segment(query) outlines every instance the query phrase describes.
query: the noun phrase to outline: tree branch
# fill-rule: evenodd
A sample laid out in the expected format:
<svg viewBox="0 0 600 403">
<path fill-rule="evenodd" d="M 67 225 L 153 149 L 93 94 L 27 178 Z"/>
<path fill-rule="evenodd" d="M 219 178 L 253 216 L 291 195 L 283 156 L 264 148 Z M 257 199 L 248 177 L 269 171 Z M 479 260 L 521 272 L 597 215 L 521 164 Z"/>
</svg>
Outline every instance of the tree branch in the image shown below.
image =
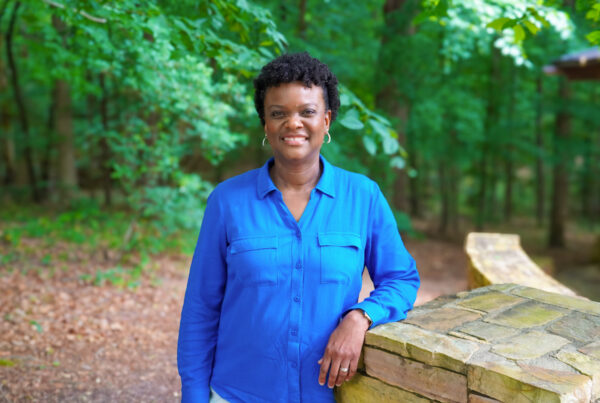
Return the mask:
<svg viewBox="0 0 600 403">
<path fill-rule="evenodd" d="M 103 24 L 107 22 L 107 19 L 93 16 L 82 10 L 75 10 L 84 17 L 94 22 L 101 23 Z M 65 5 L 56 2 L 51 0 L 41 0 L 45 3 L 51 6 L 62 9 L 65 9 Z"/>
</svg>

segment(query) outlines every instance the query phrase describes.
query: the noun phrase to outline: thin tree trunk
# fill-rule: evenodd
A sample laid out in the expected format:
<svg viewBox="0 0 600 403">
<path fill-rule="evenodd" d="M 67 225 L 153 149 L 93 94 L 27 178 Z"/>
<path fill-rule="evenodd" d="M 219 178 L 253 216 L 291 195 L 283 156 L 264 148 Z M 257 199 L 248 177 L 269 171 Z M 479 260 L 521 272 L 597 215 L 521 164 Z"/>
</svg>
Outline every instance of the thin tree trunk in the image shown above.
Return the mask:
<svg viewBox="0 0 600 403">
<path fill-rule="evenodd" d="M 61 201 L 67 202 L 73 197 L 77 184 L 77 174 L 71 103 L 70 87 L 65 80 L 60 79 L 55 82 L 54 100 L 55 104 L 55 130 L 59 140 L 58 145 L 58 173 L 57 178 L 59 194 Z M 53 26 L 62 39 L 63 46 L 67 48 L 66 35 L 66 24 L 57 16 L 53 14 L 52 19 Z"/>
<path fill-rule="evenodd" d="M 544 159 L 542 153 L 544 149 L 544 141 L 542 129 L 543 99 L 543 76 L 541 70 L 538 75 L 536 84 L 537 94 L 536 106 L 535 125 L 535 132 L 536 144 L 538 152 L 536 159 L 536 217 L 538 227 L 542 225 L 544 221 L 545 209 L 545 184 Z"/>
<path fill-rule="evenodd" d="M 585 135 L 584 140 L 585 144 L 583 156 L 584 158 L 584 164 L 580 182 L 581 198 L 581 212 L 586 221 L 592 225 L 594 224 L 593 215 L 593 199 L 595 186 L 593 173 L 594 169 L 593 129 L 590 128 Z M 596 94 L 593 88 L 590 94 L 590 105 L 596 105 Z"/>
<path fill-rule="evenodd" d="M 449 218 L 449 197 L 447 171 L 447 163 L 443 160 L 438 161 L 438 169 L 439 187 L 441 198 L 440 220 L 438 230 L 439 235 L 445 235 L 447 234 Z"/>
<path fill-rule="evenodd" d="M 394 70 L 397 69 L 397 60 L 393 61 L 385 56 L 391 41 L 398 38 L 413 35 L 416 30 L 411 26 L 412 18 L 417 10 L 417 2 L 413 0 L 385 0 L 383 11 L 385 26 L 381 41 L 381 45 L 379 57 L 380 77 L 386 81 L 376 96 L 377 107 L 384 110 L 399 121 L 399 127 L 397 127 L 398 141 L 401 147 L 406 148 L 406 124 L 410 115 L 410 101 L 407 96 L 400 91 Z M 407 188 L 408 178 L 405 169 L 397 173 L 394 185 L 394 192 L 391 204 L 398 210 L 407 211 Z"/>
<path fill-rule="evenodd" d="M 500 55 L 498 49 L 493 45 L 494 39 L 490 43 L 490 73 L 489 75 L 486 114 L 484 129 L 484 137 L 481 152 L 481 156 L 479 164 L 479 188 L 477 200 L 476 229 L 482 231 L 486 218 L 486 200 L 488 196 L 488 177 L 489 141 L 490 132 L 494 129 L 497 123 L 497 115 L 498 111 L 497 104 L 496 84 L 500 79 Z"/>
<path fill-rule="evenodd" d="M 409 201 L 410 213 L 412 217 L 422 217 L 421 204 L 420 177 L 418 174 L 417 176 L 409 177 Z M 419 163 L 417 157 L 417 150 L 415 144 L 415 133 L 413 132 L 408 133 L 406 138 L 408 157 L 408 165 L 411 169 L 415 169 L 419 173 Z"/>
<path fill-rule="evenodd" d="M 561 77 L 559 87 L 559 97 L 561 105 L 555 121 L 554 158 L 552 202 L 550 214 L 549 243 L 550 247 L 565 247 L 565 225 L 567 216 L 568 182 L 566 161 L 567 155 L 564 149 L 571 129 L 571 122 L 570 115 L 567 110 L 570 96 L 569 82 L 565 79 Z"/>
<path fill-rule="evenodd" d="M 99 78 L 102 95 L 100 102 L 100 112 L 102 125 L 104 133 L 101 137 L 99 144 L 100 150 L 100 163 L 102 178 L 102 184 L 104 195 L 104 202 L 106 206 L 111 206 L 112 201 L 111 165 L 110 164 L 111 154 L 106 135 L 109 129 L 108 120 L 108 93 L 105 80 L 105 74 L 101 73 Z"/>
<path fill-rule="evenodd" d="M 48 110 L 48 116 L 46 128 L 47 128 L 46 145 L 45 150 L 42 155 L 40 163 L 41 171 L 41 179 L 44 199 L 51 197 L 52 191 L 51 181 L 52 179 L 51 171 L 52 167 L 52 150 L 54 143 L 54 134 L 56 121 L 55 117 L 56 109 L 56 86 L 52 91 L 50 104 Z"/>
<path fill-rule="evenodd" d="M 14 142 L 11 136 L 9 136 L 10 118 L 9 109 L 10 111 L 10 105 L 8 100 L 4 100 L 0 105 L 0 130 L 2 134 L 0 137 L 2 153 L 2 159 L 5 165 L 4 177 L 2 179 L 2 185 L 7 186 L 13 184 L 15 180 L 16 169 L 15 164 L 15 151 Z M 0 93 L 5 93 L 8 89 L 8 85 L 7 72 L 2 58 L 0 58 Z M 8 0 L 4 0 L 0 9 L 0 22 L 6 10 Z M 0 46 L 3 44 L 5 39 L 1 30 L 0 33 Z"/>
<path fill-rule="evenodd" d="M 27 114 L 19 83 L 18 71 L 15 62 L 12 47 L 12 42 L 17 15 L 21 2 L 15 2 L 12 11 L 9 26 L 6 37 L 6 47 L 7 57 L 11 78 L 11 82 L 17 107 L 24 145 L 23 150 L 25 159 L 25 163 L 29 184 L 31 188 L 34 202 L 41 202 L 41 195 L 34 166 L 33 149 L 32 151 Z"/>
<path fill-rule="evenodd" d="M 297 28 L 297 34 L 300 38 L 305 39 L 306 39 L 306 32 L 307 28 L 306 19 L 306 8 L 307 0 L 299 0 L 299 2 L 298 6 L 299 12 Z"/>
<path fill-rule="evenodd" d="M 456 164 L 452 163 L 448 169 L 449 177 L 449 223 L 450 229 L 452 233 L 457 234 L 460 228 L 459 221 L 459 172 L 457 168 L 456 169 Z"/>
<path fill-rule="evenodd" d="M 71 101 L 69 85 L 63 80 L 57 80 L 55 84 L 56 88 L 56 132 L 59 139 L 58 153 L 59 157 L 58 176 L 57 176 L 61 201 L 68 201 L 73 197 L 74 191 L 77 186 L 77 177 L 74 138 L 72 119 Z"/>
<path fill-rule="evenodd" d="M 506 149 L 507 154 L 506 155 L 504 167 L 505 180 L 504 209 L 504 219 L 506 222 L 510 222 L 512 218 L 513 206 L 513 146 L 510 142 Z M 516 76 L 515 67 L 511 61 L 510 70 L 510 97 L 508 107 L 508 113 L 507 120 L 510 128 L 509 139 L 514 138 L 516 125 L 514 121 L 514 105 L 516 101 Z"/>
</svg>

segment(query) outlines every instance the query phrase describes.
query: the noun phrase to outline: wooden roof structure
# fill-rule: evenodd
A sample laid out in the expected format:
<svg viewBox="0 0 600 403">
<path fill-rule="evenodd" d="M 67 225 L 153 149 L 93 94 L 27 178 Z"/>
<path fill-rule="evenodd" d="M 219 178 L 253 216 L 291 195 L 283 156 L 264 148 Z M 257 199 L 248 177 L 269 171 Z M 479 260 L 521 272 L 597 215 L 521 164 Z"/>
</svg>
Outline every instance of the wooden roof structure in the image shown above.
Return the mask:
<svg viewBox="0 0 600 403">
<path fill-rule="evenodd" d="M 594 47 L 582 51 L 566 54 L 562 56 L 551 64 L 544 67 L 544 72 L 549 75 L 562 75 L 566 77 L 570 80 L 600 80 L 600 48 Z"/>
</svg>

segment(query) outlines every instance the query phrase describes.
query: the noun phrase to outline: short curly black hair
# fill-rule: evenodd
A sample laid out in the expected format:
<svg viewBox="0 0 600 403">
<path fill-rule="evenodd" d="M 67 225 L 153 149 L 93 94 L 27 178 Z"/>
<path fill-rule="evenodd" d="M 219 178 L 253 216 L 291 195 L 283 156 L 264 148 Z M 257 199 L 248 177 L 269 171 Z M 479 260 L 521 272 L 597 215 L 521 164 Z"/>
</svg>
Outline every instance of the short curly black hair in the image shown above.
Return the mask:
<svg viewBox="0 0 600 403">
<path fill-rule="evenodd" d="M 283 83 L 296 82 L 301 82 L 307 86 L 318 85 L 323 89 L 323 93 L 326 109 L 331 110 L 331 121 L 335 121 L 340 104 L 339 95 L 337 87 L 338 81 L 336 77 L 330 70 L 327 65 L 312 57 L 306 52 L 291 54 L 284 54 L 276 58 L 264 66 L 258 76 L 254 81 L 255 92 L 254 97 L 255 107 L 263 127 L 265 123 L 264 106 L 264 102 L 267 89 L 271 87 L 275 87 Z"/>
</svg>

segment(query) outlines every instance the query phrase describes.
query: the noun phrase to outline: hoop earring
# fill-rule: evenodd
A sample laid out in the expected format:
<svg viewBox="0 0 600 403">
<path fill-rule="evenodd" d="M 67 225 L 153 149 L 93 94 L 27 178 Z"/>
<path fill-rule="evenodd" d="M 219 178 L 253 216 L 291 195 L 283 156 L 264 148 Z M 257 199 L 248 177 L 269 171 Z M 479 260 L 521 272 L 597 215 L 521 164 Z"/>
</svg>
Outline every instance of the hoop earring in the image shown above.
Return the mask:
<svg viewBox="0 0 600 403">
<path fill-rule="evenodd" d="M 331 136 L 329 132 L 326 133 L 327 139 L 326 144 L 329 144 L 331 141 Z"/>
<path fill-rule="evenodd" d="M 262 147 L 265 147 L 266 141 L 268 140 L 266 134 L 265 134 L 264 138 L 262 140 Z"/>
</svg>

